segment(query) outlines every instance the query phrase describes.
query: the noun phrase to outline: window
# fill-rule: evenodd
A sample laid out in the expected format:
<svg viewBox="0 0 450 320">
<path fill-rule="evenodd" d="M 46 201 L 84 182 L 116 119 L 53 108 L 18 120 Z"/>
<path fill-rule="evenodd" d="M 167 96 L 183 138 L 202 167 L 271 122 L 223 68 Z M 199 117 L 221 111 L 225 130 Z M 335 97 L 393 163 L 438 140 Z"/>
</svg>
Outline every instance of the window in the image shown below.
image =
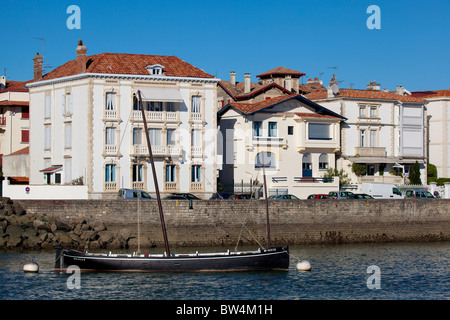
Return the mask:
<svg viewBox="0 0 450 320">
<path fill-rule="evenodd" d="M 64 167 L 65 183 L 67 184 L 71 182 L 72 181 L 71 170 L 71 159 L 66 159 L 64 162 Z"/>
<path fill-rule="evenodd" d="M 149 101 L 151 102 L 147 102 L 147 111 L 162 111 L 163 109 L 163 102 L 155 101 Z"/>
<path fill-rule="evenodd" d="M 51 116 L 51 98 L 48 94 L 46 97 L 45 95 L 45 119 L 49 119 Z"/>
<path fill-rule="evenodd" d="M 360 147 L 365 147 L 366 145 L 366 130 L 360 130 Z"/>
<path fill-rule="evenodd" d="M 24 143 L 29 143 L 29 130 L 27 129 L 23 129 L 25 130 L 21 130 L 21 142 Z"/>
<path fill-rule="evenodd" d="M 328 155 L 326 154 L 321 154 L 319 157 L 319 169 L 324 170 L 328 169 Z"/>
<path fill-rule="evenodd" d="M 160 129 L 153 128 L 149 129 L 149 136 L 151 145 L 158 146 L 162 145 L 161 144 L 161 129 Z"/>
<path fill-rule="evenodd" d="M 377 145 L 377 131 L 375 130 L 370 130 L 370 147 L 376 147 Z"/>
<path fill-rule="evenodd" d="M 50 126 L 46 126 L 45 129 L 45 140 L 44 149 L 47 150 L 51 150 L 51 128 Z"/>
<path fill-rule="evenodd" d="M 191 168 L 191 182 L 201 182 L 201 166 L 199 165 L 193 165 Z"/>
<path fill-rule="evenodd" d="M 106 164 L 105 167 L 105 182 L 115 182 L 116 180 L 116 165 L 114 164 Z"/>
<path fill-rule="evenodd" d="M 167 139 L 166 144 L 169 145 L 175 145 L 176 143 L 176 129 L 167 129 Z"/>
<path fill-rule="evenodd" d="M 308 125 L 309 135 L 309 139 L 316 140 L 331 140 L 330 131 L 330 125 L 328 124 L 311 123 Z"/>
<path fill-rule="evenodd" d="M 201 147 L 201 130 L 195 129 L 191 131 L 191 146 L 196 147 Z"/>
<path fill-rule="evenodd" d="M 29 119 L 29 106 L 22 106 L 22 119 Z"/>
<path fill-rule="evenodd" d="M 55 184 L 61 184 L 61 173 L 55 173 Z"/>
<path fill-rule="evenodd" d="M 373 118 L 377 118 L 377 107 L 375 106 L 371 106 L 370 109 L 370 117 Z"/>
<path fill-rule="evenodd" d="M 133 164 L 132 169 L 132 182 L 143 182 L 143 165 L 141 164 Z"/>
<path fill-rule="evenodd" d="M 134 93 L 133 98 L 133 110 L 136 111 L 141 110 L 141 105 L 138 100 L 137 96 Z"/>
<path fill-rule="evenodd" d="M 69 93 L 67 94 L 62 95 L 62 112 L 63 116 L 69 116 L 73 114 L 73 95 Z"/>
<path fill-rule="evenodd" d="M 111 111 L 116 110 L 116 93 L 111 92 L 107 92 L 109 93 L 106 93 L 106 103 L 105 110 Z"/>
<path fill-rule="evenodd" d="M 256 155 L 255 162 L 255 168 L 263 168 L 263 166 L 266 168 L 275 168 L 275 156 L 273 153 L 269 152 L 260 152 Z"/>
<path fill-rule="evenodd" d="M 359 117 L 361 118 L 365 118 L 366 116 L 366 107 L 364 106 L 360 106 L 359 109 Z"/>
<path fill-rule="evenodd" d="M 142 128 L 133 128 L 133 135 L 132 140 L 133 138 L 133 145 L 141 145 L 142 143 Z"/>
<path fill-rule="evenodd" d="M 105 144 L 108 145 L 115 145 L 116 143 L 115 135 L 115 131 L 116 131 L 114 127 L 107 127 L 105 130 Z"/>
<path fill-rule="evenodd" d="M 253 124 L 253 135 L 254 137 L 258 137 L 262 136 L 262 122 L 260 121 L 254 121 Z"/>
<path fill-rule="evenodd" d="M 64 134 L 65 138 L 65 149 L 70 149 L 71 147 L 71 126 L 70 124 L 65 126 L 65 130 Z"/>
<path fill-rule="evenodd" d="M 192 96 L 191 103 L 191 112 L 194 113 L 201 113 L 201 96 Z"/>
<path fill-rule="evenodd" d="M 165 181 L 168 182 L 176 182 L 176 166 L 174 165 L 166 165 L 166 177 Z"/>
<path fill-rule="evenodd" d="M 303 155 L 302 162 L 302 169 L 305 170 L 312 170 L 312 158 L 310 153 L 307 153 Z"/>
<path fill-rule="evenodd" d="M 277 123 L 275 122 L 269 122 L 268 131 L 268 136 L 271 137 L 277 137 Z"/>
<path fill-rule="evenodd" d="M 288 126 L 288 135 L 293 135 L 294 129 L 294 127 L 292 126 Z"/>
<path fill-rule="evenodd" d="M 168 112 L 176 112 L 177 108 L 177 103 L 175 102 L 166 102 L 165 105 L 165 110 Z"/>
</svg>

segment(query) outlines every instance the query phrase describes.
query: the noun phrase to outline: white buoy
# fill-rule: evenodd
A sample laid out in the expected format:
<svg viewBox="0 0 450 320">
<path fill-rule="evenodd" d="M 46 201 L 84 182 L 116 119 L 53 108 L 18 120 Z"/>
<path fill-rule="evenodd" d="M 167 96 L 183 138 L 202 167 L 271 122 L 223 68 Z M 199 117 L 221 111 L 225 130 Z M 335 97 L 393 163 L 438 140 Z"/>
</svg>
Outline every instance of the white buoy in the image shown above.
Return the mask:
<svg viewBox="0 0 450 320">
<path fill-rule="evenodd" d="M 39 264 L 33 261 L 25 264 L 23 268 L 24 272 L 28 272 L 37 273 L 39 270 Z"/>
<path fill-rule="evenodd" d="M 299 261 L 296 266 L 297 270 L 302 271 L 310 271 L 311 269 L 311 265 L 308 261 L 304 260 L 305 261 Z"/>
</svg>

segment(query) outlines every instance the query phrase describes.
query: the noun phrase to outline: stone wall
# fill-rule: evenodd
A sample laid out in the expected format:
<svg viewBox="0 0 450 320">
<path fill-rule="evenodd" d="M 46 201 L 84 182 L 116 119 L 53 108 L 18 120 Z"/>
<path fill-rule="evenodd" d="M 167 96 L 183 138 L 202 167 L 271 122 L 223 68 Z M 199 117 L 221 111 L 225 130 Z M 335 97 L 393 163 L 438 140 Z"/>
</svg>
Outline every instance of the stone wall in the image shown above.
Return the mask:
<svg viewBox="0 0 450 320">
<path fill-rule="evenodd" d="M 269 205 L 272 245 L 317 244 L 370 242 L 403 241 L 450 241 L 450 199 L 410 200 L 355 200 L 272 200 Z M 13 201 L 3 197 L 3 213 L 9 208 L 19 208 L 16 213 L 0 215 L 2 230 L 3 247 L 23 246 L 29 242 L 25 236 L 7 245 L 11 238 L 6 229 L 14 224 L 14 216 L 27 220 L 21 226 L 24 232 L 30 235 L 45 238 L 46 246 L 59 244 L 83 247 L 88 243 L 90 248 L 135 248 L 137 244 L 137 223 L 138 211 L 141 216 L 140 232 L 141 248 L 154 246 L 163 247 L 163 240 L 156 201 L 140 201 L 140 211 L 136 200 L 17 200 Z M 165 219 L 170 243 L 176 247 L 187 246 L 222 246 L 234 247 L 239 239 L 241 244 L 266 244 L 265 204 L 264 200 L 207 200 L 203 201 L 167 200 L 163 202 Z"/>
</svg>

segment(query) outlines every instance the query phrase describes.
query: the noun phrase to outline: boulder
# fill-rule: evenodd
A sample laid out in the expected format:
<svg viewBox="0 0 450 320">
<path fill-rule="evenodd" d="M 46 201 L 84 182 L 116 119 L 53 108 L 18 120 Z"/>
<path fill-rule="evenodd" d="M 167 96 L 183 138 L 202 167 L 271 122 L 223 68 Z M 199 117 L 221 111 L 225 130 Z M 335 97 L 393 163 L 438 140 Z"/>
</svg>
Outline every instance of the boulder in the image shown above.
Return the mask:
<svg viewBox="0 0 450 320">
<path fill-rule="evenodd" d="M 112 232 L 104 230 L 99 232 L 98 231 L 99 239 L 97 240 L 101 247 L 105 248 L 106 247 L 114 240 L 114 236 Z"/>
<path fill-rule="evenodd" d="M 100 221 L 94 224 L 93 228 L 95 232 L 99 232 L 102 231 L 107 230 L 106 225 L 105 226 L 104 222 Z"/>
</svg>

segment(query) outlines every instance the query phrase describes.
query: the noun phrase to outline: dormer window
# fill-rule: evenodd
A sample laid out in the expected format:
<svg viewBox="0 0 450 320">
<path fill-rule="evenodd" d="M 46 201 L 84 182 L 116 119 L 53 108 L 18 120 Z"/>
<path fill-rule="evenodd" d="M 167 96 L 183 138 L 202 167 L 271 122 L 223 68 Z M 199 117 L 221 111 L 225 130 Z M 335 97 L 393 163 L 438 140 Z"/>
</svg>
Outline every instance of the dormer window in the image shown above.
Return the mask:
<svg viewBox="0 0 450 320">
<path fill-rule="evenodd" d="M 146 68 L 152 76 L 153 75 L 163 75 L 163 70 L 164 66 L 157 64 L 153 65 L 148 65 Z"/>
</svg>

